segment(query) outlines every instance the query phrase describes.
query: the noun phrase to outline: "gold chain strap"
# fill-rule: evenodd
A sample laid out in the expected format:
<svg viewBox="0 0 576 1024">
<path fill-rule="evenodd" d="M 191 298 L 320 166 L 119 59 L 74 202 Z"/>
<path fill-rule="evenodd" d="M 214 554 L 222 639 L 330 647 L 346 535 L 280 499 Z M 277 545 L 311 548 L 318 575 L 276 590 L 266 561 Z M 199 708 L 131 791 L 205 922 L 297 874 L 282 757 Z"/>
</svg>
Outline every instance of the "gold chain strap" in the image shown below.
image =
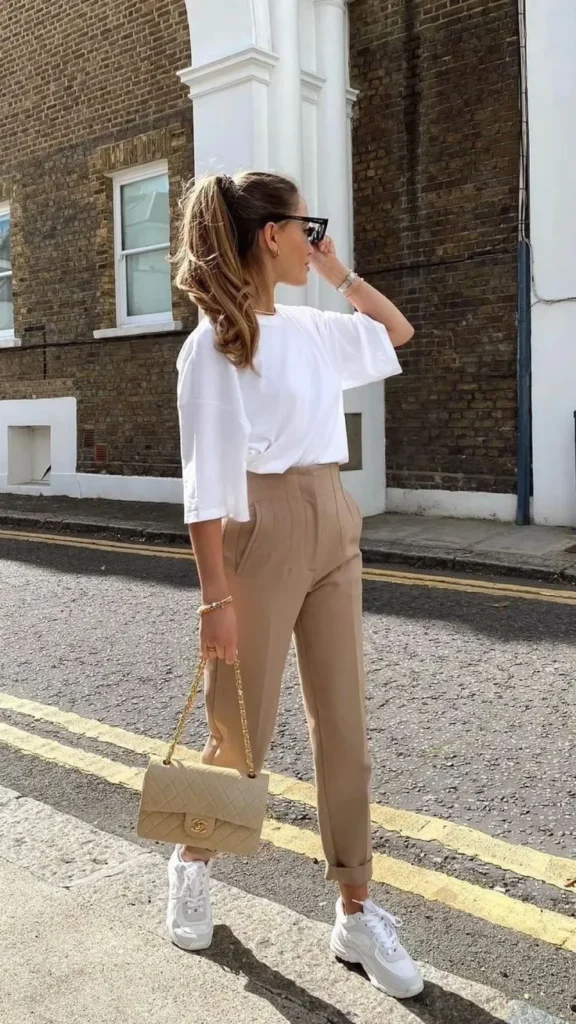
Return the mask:
<svg viewBox="0 0 576 1024">
<path fill-rule="evenodd" d="M 201 659 L 196 670 L 190 692 L 176 728 L 175 734 L 163 763 L 170 765 L 175 749 L 181 738 L 188 718 L 196 701 L 202 682 L 207 662 L 207 659 Z M 234 670 L 240 714 L 246 760 L 248 778 L 256 778 L 249 735 L 246 711 L 239 660 L 235 659 Z"/>
</svg>

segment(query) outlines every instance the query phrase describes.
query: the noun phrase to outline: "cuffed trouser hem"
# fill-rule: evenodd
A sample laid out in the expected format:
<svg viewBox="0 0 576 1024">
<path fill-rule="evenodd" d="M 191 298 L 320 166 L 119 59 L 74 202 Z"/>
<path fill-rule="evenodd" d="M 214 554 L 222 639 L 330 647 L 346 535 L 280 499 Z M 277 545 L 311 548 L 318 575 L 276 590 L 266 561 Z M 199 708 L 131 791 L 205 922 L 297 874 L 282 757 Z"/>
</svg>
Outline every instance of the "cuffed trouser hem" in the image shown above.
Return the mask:
<svg viewBox="0 0 576 1024">
<path fill-rule="evenodd" d="M 350 868 L 334 866 L 327 864 L 326 868 L 325 877 L 328 880 L 335 881 L 347 885 L 363 885 L 368 883 L 372 877 L 372 859 L 365 864 L 357 867 Z"/>
<path fill-rule="evenodd" d="M 185 844 L 180 844 L 182 848 L 186 848 L 191 855 L 195 858 L 200 859 L 210 858 L 212 860 L 219 856 L 218 852 L 206 849 L 207 848 L 196 848 L 190 845 L 183 843 Z"/>
</svg>

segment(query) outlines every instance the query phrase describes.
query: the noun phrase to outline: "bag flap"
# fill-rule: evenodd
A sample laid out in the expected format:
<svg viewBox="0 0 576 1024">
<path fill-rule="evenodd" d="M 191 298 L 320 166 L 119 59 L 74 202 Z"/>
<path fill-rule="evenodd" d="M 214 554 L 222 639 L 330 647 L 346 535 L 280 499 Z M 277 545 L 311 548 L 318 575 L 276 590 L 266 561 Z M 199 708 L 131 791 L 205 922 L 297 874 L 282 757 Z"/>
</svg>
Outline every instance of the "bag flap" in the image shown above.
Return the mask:
<svg viewBox="0 0 576 1024">
<path fill-rule="evenodd" d="M 174 760 L 168 766 L 154 759 L 146 770 L 142 792 L 142 806 L 145 810 L 166 813 L 178 813 L 204 820 L 217 819 L 250 828 L 260 828 L 265 814 L 268 785 L 268 776 L 262 773 L 255 779 L 251 779 L 235 770 L 202 764 L 186 765 Z"/>
</svg>

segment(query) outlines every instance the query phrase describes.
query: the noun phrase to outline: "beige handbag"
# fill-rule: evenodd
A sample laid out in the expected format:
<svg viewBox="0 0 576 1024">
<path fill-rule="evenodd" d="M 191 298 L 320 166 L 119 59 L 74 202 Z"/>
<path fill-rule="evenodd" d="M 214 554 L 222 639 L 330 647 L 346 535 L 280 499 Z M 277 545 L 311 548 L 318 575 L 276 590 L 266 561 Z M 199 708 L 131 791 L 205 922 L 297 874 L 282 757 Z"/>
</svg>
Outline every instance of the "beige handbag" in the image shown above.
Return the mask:
<svg viewBox="0 0 576 1024">
<path fill-rule="evenodd" d="M 246 776 L 235 770 L 198 763 L 189 766 L 172 759 L 201 686 L 206 662 L 202 660 L 198 666 L 190 693 L 165 759 L 151 761 L 145 774 L 141 798 L 137 831 L 140 837 L 196 847 L 211 851 L 247 855 L 257 853 L 266 808 L 268 775 L 262 773 L 257 776 L 253 764 L 239 663 L 235 663 L 235 676 L 247 766 Z"/>
</svg>

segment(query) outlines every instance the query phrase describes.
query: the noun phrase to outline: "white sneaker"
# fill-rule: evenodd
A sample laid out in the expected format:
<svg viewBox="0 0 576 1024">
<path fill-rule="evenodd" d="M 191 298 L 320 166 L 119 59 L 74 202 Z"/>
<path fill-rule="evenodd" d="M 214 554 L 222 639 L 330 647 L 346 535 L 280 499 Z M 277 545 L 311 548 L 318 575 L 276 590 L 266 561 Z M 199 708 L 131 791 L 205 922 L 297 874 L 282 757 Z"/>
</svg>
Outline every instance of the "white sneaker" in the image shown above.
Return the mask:
<svg viewBox="0 0 576 1024">
<path fill-rule="evenodd" d="M 168 863 L 169 893 L 167 916 L 167 928 L 173 942 L 180 948 L 190 951 L 206 949 L 211 945 L 213 934 L 213 923 L 209 888 L 211 869 L 211 863 L 206 864 L 202 861 L 187 862 L 182 859 L 179 847 L 176 847 Z"/>
<path fill-rule="evenodd" d="M 342 960 L 361 965 L 374 986 L 392 997 L 403 999 L 418 995 L 423 989 L 423 979 L 416 965 L 398 938 L 397 929 L 403 922 L 377 906 L 369 899 L 363 903 L 363 911 L 352 915 L 346 915 L 340 898 L 336 906 L 337 917 L 331 940 L 331 951 Z"/>
</svg>

